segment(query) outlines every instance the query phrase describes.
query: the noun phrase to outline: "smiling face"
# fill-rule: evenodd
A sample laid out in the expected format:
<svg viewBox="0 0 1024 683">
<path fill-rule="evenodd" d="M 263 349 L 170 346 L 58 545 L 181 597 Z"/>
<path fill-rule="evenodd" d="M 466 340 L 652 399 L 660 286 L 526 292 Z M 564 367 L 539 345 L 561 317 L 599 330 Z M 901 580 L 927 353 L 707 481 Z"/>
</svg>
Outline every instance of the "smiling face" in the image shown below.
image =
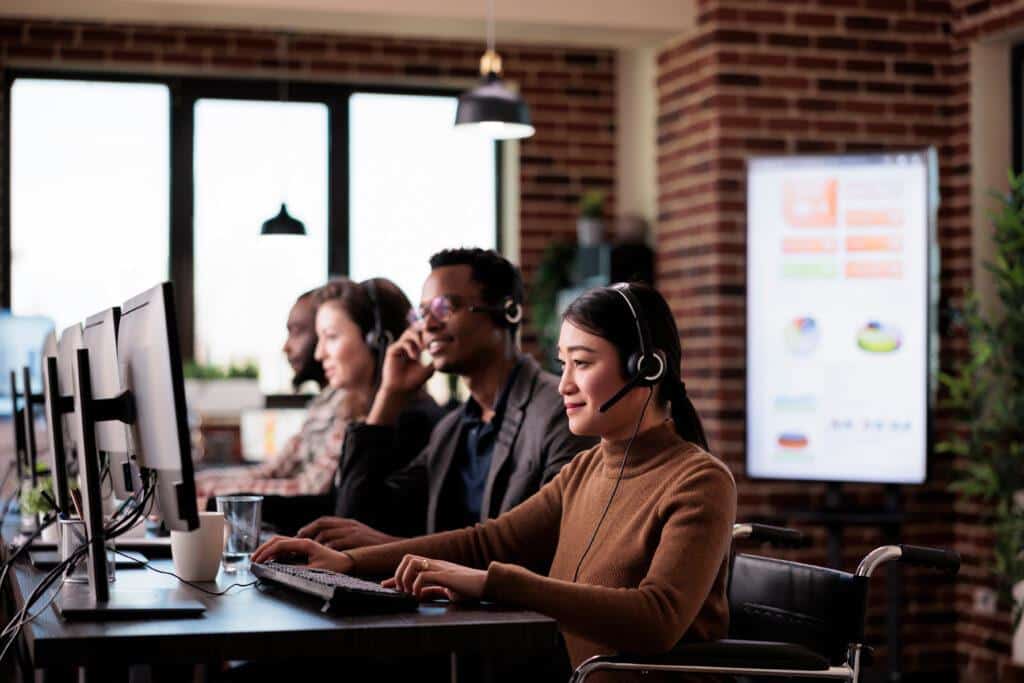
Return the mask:
<svg viewBox="0 0 1024 683">
<path fill-rule="evenodd" d="M 314 356 L 322 365 L 329 385 L 333 388 L 357 389 L 370 387 L 373 381 L 374 359 L 361 330 L 337 302 L 328 302 L 318 307 L 316 318 L 316 331 L 318 338 Z"/>
<path fill-rule="evenodd" d="M 597 436 L 607 440 L 622 440 L 630 437 L 649 393 L 648 388 L 634 388 L 604 414 L 599 411 L 600 406 L 624 386 L 628 379 L 623 374 L 619 354 L 611 342 L 575 326 L 566 320 L 562 322 L 558 346 L 558 355 L 563 367 L 559 388 L 565 407 L 571 431 L 576 435 Z"/>
<path fill-rule="evenodd" d="M 422 306 L 428 306 L 437 297 L 446 295 L 452 302 L 452 310 L 446 321 L 439 320 L 432 314 L 428 314 L 420 324 L 424 346 L 432 359 L 435 369 L 452 374 L 467 375 L 493 362 L 496 355 L 500 354 L 509 332 L 502 326 L 497 325 L 490 314 L 469 311 L 469 306 L 484 305 L 481 285 L 471 278 L 472 271 L 469 265 L 454 265 L 434 268 L 424 283 L 421 300 Z"/>
</svg>

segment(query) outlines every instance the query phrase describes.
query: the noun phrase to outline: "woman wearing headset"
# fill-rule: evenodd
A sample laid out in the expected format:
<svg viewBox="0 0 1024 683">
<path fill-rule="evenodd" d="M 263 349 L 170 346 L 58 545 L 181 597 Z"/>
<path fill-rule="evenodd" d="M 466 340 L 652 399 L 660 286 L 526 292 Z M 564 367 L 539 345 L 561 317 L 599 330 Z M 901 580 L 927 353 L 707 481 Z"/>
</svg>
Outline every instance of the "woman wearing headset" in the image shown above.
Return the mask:
<svg viewBox="0 0 1024 683">
<path fill-rule="evenodd" d="M 273 461 L 257 468 L 234 468 L 201 472 L 195 477 L 199 498 L 238 492 L 276 495 L 287 500 L 264 499 L 264 518 L 284 528 L 295 528 L 333 510 L 333 498 L 328 495 L 339 467 L 346 424 L 367 414 L 376 390 L 384 351 L 406 329 L 411 305 L 399 288 L 387 278 L 377 278 L 358 283 L 345 278 L 335 278 L 312 294 L 316 305 L 315 327 L 317 339 L 314 355 L 323 368 L 330 394 L 321 402 L 331 412 L 312 412 L 303 427 L 303 438 L 295 437 Z M 422 392 L 407 408 L 395 461 L 403 464 L 422 448 L 442 411 L 429 396 Z"/>
<path fill-rule="evenodd" d="M 730 536 L 736 508 L 735 484 L 726 466 L 708 453 L 703 427 L 679 377 L 681 354 L 678 331 L 668 306 L 660 294 L 645 285 L 632 284 L 592 290 L 573 302 L 564 315 L 557 351 L 564 366 L 560 386 L 572 432 L 601 437 L 599 445 L 579 455 L 533 497 L 498 518 L 473 527 L 385 545 L 338 553 L 306 539 L 274 538 L 256 551 L 254 562 L 290 554 L 306 555 L 309 565 L 349 573 L 394 575 L 384 583 L 422 598 L 481 598 L 543 612 L 559 621 L 573 666 L 593 655 L 617 651 L 664 652 L 680 640 L 710 640 L 726 636 L 728 617 L 725 587 Z"/>
</svg>

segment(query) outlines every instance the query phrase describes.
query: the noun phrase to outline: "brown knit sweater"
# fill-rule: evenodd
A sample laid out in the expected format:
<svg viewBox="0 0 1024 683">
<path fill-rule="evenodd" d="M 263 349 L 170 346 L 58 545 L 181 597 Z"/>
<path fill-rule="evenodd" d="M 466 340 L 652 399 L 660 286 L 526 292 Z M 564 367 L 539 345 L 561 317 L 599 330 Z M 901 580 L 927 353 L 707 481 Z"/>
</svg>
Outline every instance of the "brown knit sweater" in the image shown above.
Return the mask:
<svg viewBox="0 0 1024 683">
<path fill-rule="evenodd" d="M 591 655 L 625 651 L 647 653 L 665 652 L 681 639 L 701 641 L 725 637 L 729 621 L 725 588 L 729 548 L 736 507 L 735 482 L 722 462 L 677 435 L 670 421 L 639 434 L 631 448 L 621 482 L 608 513 L 574 583 L 573 574 L 613 489 L 621 464 L 626 442 L 604 442 L 578 456 L 535 495 L 494 520 L 469 528 L 350 551 L 355 563 L 353 572 L 384 575 L 393 571 L 404 554 L 412 553 L 487 569 L 484 598 L 541 612 L 558 620 L 574 667 Z M 549 568 L 546 577 L 524 567 Z"/>
</svg>

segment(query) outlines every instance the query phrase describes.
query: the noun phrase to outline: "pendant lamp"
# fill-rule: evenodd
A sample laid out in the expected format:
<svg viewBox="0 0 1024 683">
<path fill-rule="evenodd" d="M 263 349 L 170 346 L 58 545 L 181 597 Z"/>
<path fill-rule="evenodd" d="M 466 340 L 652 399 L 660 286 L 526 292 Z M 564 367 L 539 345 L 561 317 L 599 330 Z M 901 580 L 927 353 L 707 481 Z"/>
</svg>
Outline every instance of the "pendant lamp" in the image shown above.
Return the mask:
<svg viewBox="0 0 1024 683">
<path fill-rule="evenodd" d="M 303 223 L 289 214 L 286 207 L 286 203 L 282 202 L 279 213 L 275 216 L 263 222 L 261 230 L 261 236 L 276 235 L 298 235 L 303 236 L 307 234 Z M 287 74 L 279 81 L 279 100 L 282 104 L 288 101 L 288 89 Z M 282 37 L 282 63 L 287 70 L 288 38 L 287 34 Z"/>
<path fill-rule="evenodd" d="M 502 69 L 501 58 L 495 50 L 494 29 L 494 0 L 488 0 L 486 25 L 487 35 L 487 49 L 480 61 L 481 83 L 477 87 L 460 95 L 458 101 L 455 125 L 458 130 L 474 130 L 487 137 L 495 140 L 528 138 L 536 132 L 531 122 L 529 108 L 523 99 L 506 87 L 501 77 Z"/>
<path fill-rule="evenodd" d="M 282 203 L 278 214 L 262 224 L 261 235 L 306 235 L 306 231 L 303 223 L 287 213 L 286 203 Z"/>
</svg>

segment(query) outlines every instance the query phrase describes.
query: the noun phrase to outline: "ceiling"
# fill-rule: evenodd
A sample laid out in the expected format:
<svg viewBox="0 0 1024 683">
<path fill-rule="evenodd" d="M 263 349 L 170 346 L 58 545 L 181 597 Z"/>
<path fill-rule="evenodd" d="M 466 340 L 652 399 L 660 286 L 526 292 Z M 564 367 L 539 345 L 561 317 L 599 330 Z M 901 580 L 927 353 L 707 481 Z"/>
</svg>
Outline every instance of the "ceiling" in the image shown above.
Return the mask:
<svg viewBox="0 0 1024 683">
<path fill-rule="evenodd" d="M 383 34 L 397 36 L 483 40 L 486 0 L 1 0 L 0 15 L 51 19 L 223 26 L 302 31 Z M 695 22 L 695 0 L 510 0 L 496 2 L 497 42 L 518 42 L 615 47 L 657 46 L 690 30 Z"/>
</svg>

